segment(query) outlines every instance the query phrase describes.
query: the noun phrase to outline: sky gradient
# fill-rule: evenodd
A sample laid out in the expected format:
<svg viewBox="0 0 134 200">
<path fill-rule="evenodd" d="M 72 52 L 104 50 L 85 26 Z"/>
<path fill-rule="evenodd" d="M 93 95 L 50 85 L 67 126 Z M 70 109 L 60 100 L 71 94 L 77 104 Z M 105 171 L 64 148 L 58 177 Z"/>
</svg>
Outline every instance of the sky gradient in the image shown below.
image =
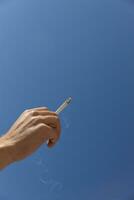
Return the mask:
<svg viewBox="0 0 134 200">
<path fill-rule="evenodd" d="M 134 5 L 132 1 L 118 0 L 70 0 L 66 1 L 60 0 L 55 1 L 53 0 L 0 0 L 0 98 L 0 131 L 1 135 L 5 133 L 24 110 L 30 108 L 45 106 L 54 111 L 64 100 L 67 96 L 72 96 L 73 100 L 71 105 L 60 116 L 62 124 L 62 136 L 57 146 L 50 150 L 44 144 L 35 154 L 20 162 L 12 164 L 0 173 L 0 200 L 7 200 L 84 200 L 130 200 L 134 199 L 134 127 L 133 123 L 134 115 L 134 97 L 133 93 L 134 79 Z"/>
</svg>

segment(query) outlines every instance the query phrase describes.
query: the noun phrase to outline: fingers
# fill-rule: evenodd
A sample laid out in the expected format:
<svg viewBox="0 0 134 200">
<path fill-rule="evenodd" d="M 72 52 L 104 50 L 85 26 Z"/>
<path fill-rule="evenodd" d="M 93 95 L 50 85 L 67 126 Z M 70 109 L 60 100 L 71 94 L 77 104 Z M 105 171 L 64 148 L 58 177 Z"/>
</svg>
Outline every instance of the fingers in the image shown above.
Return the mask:
<svg viewBox="0 0 134 200">
<path fill-rule="evenodd" d="M 37 116 L 33 118 L 33 125 L 37 125 L 41 123 L 43 123 L 51 127 L 51 128 L 55 128 L 59 133 L 60 131 L 60 121 L 58 117 L 59 116 L 50 115 L 46 115 L 48 116 Z"/>
<path fill-rule="evenodd" d="M 61 129 L 59 117 L 58 119 L 58 116 L 49 116 L 45 117 L 44 121 L 45 119 L 45 124 L 46 124 L 51 127 L 55 130 L 56 128 L 57 133 L 57 137 L 59 137 Z"/>
<path fill-rule="evenodd" d="M 50 148 L 54 146 L 56 142 L 53 140 L 49 139 L 47 146 Z"/>
<path fill-rule="evenodd" d="M 41 116 L 49 115 L 53 115 L 57 116 L 56 112 L 50 111 L 49 112 L 48 108 L 44 107 L 38 107 L 40 108 L 35 108 L 27 110 L 24 112 L 31 114 L 33 116 L 43 115 Z"/>
<path fill-rule="evenodd" d="M 56 116 L 58 115 L 54 112 L 46 110 L 37 111 L 39 110 L 35 111 L 33 111 L 32 114 L 32 116 L 38 116 L 38 115 L 42 116 L 46 116 L 51 115 Z"/>
<path fill-rule="evenodd" d="M 36 136 L 38 132 L 39 136 L 38 134 L 39 138 L 39 141 L 41 138 L 43 144 L 45 140 L 46 142 L 46 138 L 48 140 L 50 137 L 50 133 L 53 131 L 51 127 L 43 123 L 39 123 L 41 124 L 36 125 L 34 129 L 36 133 Z"/>
<path fill-rule="evenodd" d="M 48 108 L 46 107 L 38 107 L 36 108 L 29 109 L 26 111 L 41 111 L 48 110 Z"/>
<path fill-rule="evenodd" d="M 59 116 L 51 115 L 47 115 L 45 116 L 38 116 L 34 117 L 33 125 L 43 124 L 48 126 L 52 128 L 51 129 L 49 139 L 48 146 L 50 147 L 54 145 L 58 140 L 60 136 L 61 128 L 60 121 L 58 117 Z"/>
<path fill-rule="evenodd" d="M 32 120 L 32 125 L 35 125 L 36 127 L 40 127 L 40 124 L 41 126 L 42 127 L 41 123 L 42 125 L 43 123 L 46 127 L 44 128 L 49 128 L 46 130 L 48 130 L 47 132 L 49 132 L 48 141 L 48 147 L 53 147 L 56 143 L 58 140 L 60 136 L 61 128 L 60 121 L 57 114 L 56 113 L 56 112 L 49 111 L 47 107 L 36 107 L 38 108 L 29 109 L 24 112 L 33 118 L 31 118 Z M 44 132 L 44 138 L 46 134 L 46 132 L 47 131 L 43 131 L 43 128 L 41 132 L 43 134 Z"/>
</svg>

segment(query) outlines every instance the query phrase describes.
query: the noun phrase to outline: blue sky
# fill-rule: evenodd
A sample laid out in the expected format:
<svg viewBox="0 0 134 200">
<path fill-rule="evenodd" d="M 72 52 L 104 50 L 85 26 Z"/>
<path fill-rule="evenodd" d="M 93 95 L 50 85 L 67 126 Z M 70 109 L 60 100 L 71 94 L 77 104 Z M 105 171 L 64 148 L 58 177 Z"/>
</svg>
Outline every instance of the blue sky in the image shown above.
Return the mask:
<svg viewBox="0 0 134 200">
<path fill-rule="evenodd" d="M 134 145 L 133 124 L 134 108 L 133 104 L 134 100 L 133 90 L 134 80 L 133 76 L 134 72 L 134 57 L 133 53 L 134 43 L 134 7 L 132 1 L 118 0 L 89 0 L 70 0 L 66 1 L 58 0 L 22 0 L 4 0 L 0 2 L 0 113 L 0 130 L 1 134 L 5 133 L 17 118 L 25 109 L 40 106 L 45 106 L 54 111 L 66 97 L 72 96 L 73 100 L 72 105 L 63 113 L 60 116 L 62 124 L 62 136 L 57 146 L 50 150 L 44 145 L 34 154 L 28 158 L 20 162 L 11 165 L 1 172 L 0 185 L 0 199 L 3 200 L 46 200 L 90 200 L 128 200 L 134 196 Z"/>
</svg>

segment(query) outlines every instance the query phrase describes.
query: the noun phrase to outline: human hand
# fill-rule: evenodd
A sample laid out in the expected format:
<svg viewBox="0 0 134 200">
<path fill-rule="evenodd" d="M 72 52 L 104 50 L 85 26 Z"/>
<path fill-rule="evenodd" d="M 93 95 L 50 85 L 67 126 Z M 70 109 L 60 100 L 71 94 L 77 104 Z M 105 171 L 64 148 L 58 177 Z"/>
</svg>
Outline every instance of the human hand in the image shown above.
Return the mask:
<svg viewBox="0 0 134 200">
<path fill-rule="evenodd" d="M 54 112 L 48 110 L 47 108 L 43 107 L 38 107 L 40 108 L 35 108 L 24 111 L 10 129 L 1 139 L 3 139 L 6 143 L 10 143 L 10 144 L 14 149 L 14 155 L 12 155 L 14 161 L 22 160 L 23 159 L 30 155 L 34 152 L 43 144 L 47 141 L 48 141 L 48 147 L 51 147 L 55 145 L 55 144 L 58 140 L 59 139 L 61 130 L 60 121 L 57 114 Z"/>
</svg>

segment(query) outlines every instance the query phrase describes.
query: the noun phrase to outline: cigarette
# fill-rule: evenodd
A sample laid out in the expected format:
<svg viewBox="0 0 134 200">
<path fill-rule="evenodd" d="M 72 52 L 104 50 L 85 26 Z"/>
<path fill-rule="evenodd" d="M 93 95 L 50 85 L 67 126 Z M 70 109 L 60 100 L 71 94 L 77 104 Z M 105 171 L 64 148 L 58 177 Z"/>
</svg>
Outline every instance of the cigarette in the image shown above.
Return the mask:
<svg viewBox="0 0 134 200">
<path fill-rule="evenodd" d="M 60 114 L 70 103 L 72 100 L 72 98 L 70 96 L 69 98 L 65 100 L 63 104 L 56 110 L 56 114 Z"/>
</svg>

